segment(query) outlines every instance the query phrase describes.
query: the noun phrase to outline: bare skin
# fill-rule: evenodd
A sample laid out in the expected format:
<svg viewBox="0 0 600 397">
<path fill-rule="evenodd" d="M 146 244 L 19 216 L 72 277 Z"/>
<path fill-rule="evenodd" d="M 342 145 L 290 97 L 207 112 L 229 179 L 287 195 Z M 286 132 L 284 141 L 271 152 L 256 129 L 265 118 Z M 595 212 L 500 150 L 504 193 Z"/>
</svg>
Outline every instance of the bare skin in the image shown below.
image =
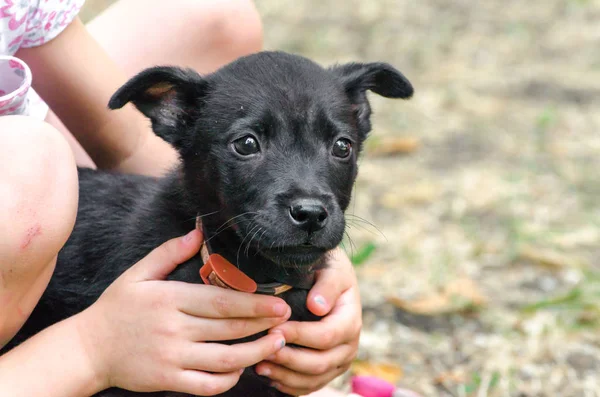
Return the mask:
<svg viewBox="0 0 600 397">
<path fill-rule="evenodd" d="M 73 227 L 76 213 L 78 185 L 74 159 L 69 147 L 57 131 L 48 125 L 26 117 L 16 116 L 0 117 L 0 146 L 1 150 L 0 161 L 0 210 L 0 295 L 1 314 L 0 319 L 0 345 L 4 345 L 17 332 L 29 315 L 45 289 L 54 269 L 58 251 L 66 241 Z"/>
</svg>

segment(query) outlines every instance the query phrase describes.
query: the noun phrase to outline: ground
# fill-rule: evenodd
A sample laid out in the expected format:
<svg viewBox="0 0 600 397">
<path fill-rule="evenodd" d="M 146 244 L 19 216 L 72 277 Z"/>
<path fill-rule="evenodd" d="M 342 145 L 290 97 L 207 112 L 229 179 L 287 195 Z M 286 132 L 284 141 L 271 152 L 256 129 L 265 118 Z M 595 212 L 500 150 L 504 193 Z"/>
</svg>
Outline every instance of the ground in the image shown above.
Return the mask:
<svg viewBox="0 0 600 397">
<path fill-rule="evenodd" d="M 371 97 L 375 115 L 369 146 L 362 160 L 351 215 L 349 233 L 345 246 L 357 264 L 366 321 L 355 373 L 376 372 L 427 396 L 600 396 L 600 337 L 598 333 L 600 296 L 600 118 L 600 0 L 532 0 L 528 1 L 412 0 L 260 0 L 256 3 L 264 21 L 266 48 L 300 53 L 325 65 L 348 61 L 387 61 L 403 72 L 415 84 L 415 97 L 408 102 Z M 81 15 L 89 19 L 103 1 L 92 0 Z M 338 388 L 347 388 L 347 376 L 333 383 Z"/>
</svg>

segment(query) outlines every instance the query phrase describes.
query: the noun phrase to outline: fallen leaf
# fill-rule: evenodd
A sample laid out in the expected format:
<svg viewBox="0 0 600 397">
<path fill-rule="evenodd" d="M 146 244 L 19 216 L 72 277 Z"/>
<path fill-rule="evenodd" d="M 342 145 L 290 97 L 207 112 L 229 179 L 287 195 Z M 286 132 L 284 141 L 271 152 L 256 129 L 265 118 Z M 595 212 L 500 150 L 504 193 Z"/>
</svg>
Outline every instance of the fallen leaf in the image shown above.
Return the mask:
<svg viewBox="0 0 600 397">
<path fill-rule="evenodd" d="M 550 249 L 546 249 L 530 246 L 524 246 L 519 250 L 518 258 L 543 266 L 555 269 L 572 268 L 582 268 L 586 267 L 584 263 L 576 258 Z"/>
<path fill-rule="evenodd" d="M 598 245 L 600 242 L 600 229 L 595 226 L 590 225 L 580 229 L 573 230 L 569 232 L 557 235 L 550 239 L 550 244 L 558 246 L 564 249 L 573 249 L 583 245 Z"/>
<path fill-rule="evenodd" d="M 439 186 L 432 183 L 422 182 L 421 183 L 392 187 L 380 197 L 379 202 L 386 208 L 394 209 L 409 205 L 427 204 L 433 202 L 441 193 Z"/>
<path fill-rule="evenodd" d="M 369 155 L 374 156 L 388 156 L 411 153 L 417 150 L 421 142 L 417 138 L 411 137 L 390 137 L 388 138 L 381 138 L 369 146 L 367 150 Z"/>
<path fill-rule="evenodd" d="M 356 360 L 351 367 L 351 373 L 356 376 L 371 376 L 376 377 L 391 383 L 396 383 L 403 377 L 403 371 L 400 366 L 390 363 L 374 363 L 367 361 L 360 361 Z"/>
<path fill-rule="evenodd" d="M 446 383 L 457 384 L 465 383 L 466 379 L 464 372 L 460 371 L 451 371 L 449 372 L 445 372 L 438 375 L 434 378 L 434 384 L 444 384 Z"/>
<path fill-rule="evenodd" d="M 464 312 L 470 310 L 474 307 L 481 307 L 488 301 L 474 281 L 468 278 L 461 278 L 453 281 L 441 288 L 438 292 L 413 300 L 406 300 L 393 296 L 386 299 L 395 306 L 407 312 L 422 315 L 436 315 L 457 312 Z"/>
</svg>

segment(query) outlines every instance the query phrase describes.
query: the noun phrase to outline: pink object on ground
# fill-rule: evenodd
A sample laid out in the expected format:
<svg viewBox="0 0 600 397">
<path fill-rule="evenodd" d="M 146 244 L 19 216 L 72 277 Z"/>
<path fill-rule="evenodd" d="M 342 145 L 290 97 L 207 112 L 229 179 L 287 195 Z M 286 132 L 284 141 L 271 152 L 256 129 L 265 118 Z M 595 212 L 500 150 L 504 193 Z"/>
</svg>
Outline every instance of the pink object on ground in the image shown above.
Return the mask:
<svg viewBox="0 0 600 397">
<path fill-rule="evenodd" d="M 395 386 L 392 384 L 379 378 L 370 376 L 355 376 L 352 380 L 352 392 L 363 397 L 393 397 Z"/>
<path fill-rule="evenodd" d="M 352 394 L 348 395 L 331 388 L 326 388 L 321 390 L 304 397 L 365 397 L 373 395 L 371 394 L 367 394 L 361 395 L 357 390 L 353 390 Z M 413 391 L 401 388 L 395 388 L 390 396 L 395 397 L 422 397 L 421 395 Z"/>
</svg>

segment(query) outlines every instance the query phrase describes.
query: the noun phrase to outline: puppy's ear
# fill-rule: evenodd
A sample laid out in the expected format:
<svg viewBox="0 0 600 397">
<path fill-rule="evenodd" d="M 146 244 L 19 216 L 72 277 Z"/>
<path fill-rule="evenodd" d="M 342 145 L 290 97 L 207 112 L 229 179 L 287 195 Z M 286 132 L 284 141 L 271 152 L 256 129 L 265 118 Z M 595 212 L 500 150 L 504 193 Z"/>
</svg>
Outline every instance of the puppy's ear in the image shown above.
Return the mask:
<svg viewBox="0 0 600 397">
<path fill-rule="evenodd" d="M 163 139 L 179 149 L 183 147 L 186 141 L 187 126 L 191 125 L 198 114 L 201 100 L 206 91 L 206 82 L 199 74 L 192 70 L 173 67 L 154 67 L 143 71 L 132 78 L 115 92 L 111 98 L 108 105 L 110 109 L 118 109 L 131 102 L 146 116 L 151 120 L 154 132 Z"/>
<path fill-rule="evenodd" d="M 379 63 L 351 63 L 335 66 L 329 69 L 340 81 L 350 99 L 354 111 L 357 119 L 357 123 L 360 131 L 365 137 L 371 128 L 370 119 L 371 111 L 365 91 L 369 90 L 384 97 L 408 99 L 413 95 L 414 90 L 412 85 L 404 75 L 389 64 L 377 62 Z"/>
</svg>

